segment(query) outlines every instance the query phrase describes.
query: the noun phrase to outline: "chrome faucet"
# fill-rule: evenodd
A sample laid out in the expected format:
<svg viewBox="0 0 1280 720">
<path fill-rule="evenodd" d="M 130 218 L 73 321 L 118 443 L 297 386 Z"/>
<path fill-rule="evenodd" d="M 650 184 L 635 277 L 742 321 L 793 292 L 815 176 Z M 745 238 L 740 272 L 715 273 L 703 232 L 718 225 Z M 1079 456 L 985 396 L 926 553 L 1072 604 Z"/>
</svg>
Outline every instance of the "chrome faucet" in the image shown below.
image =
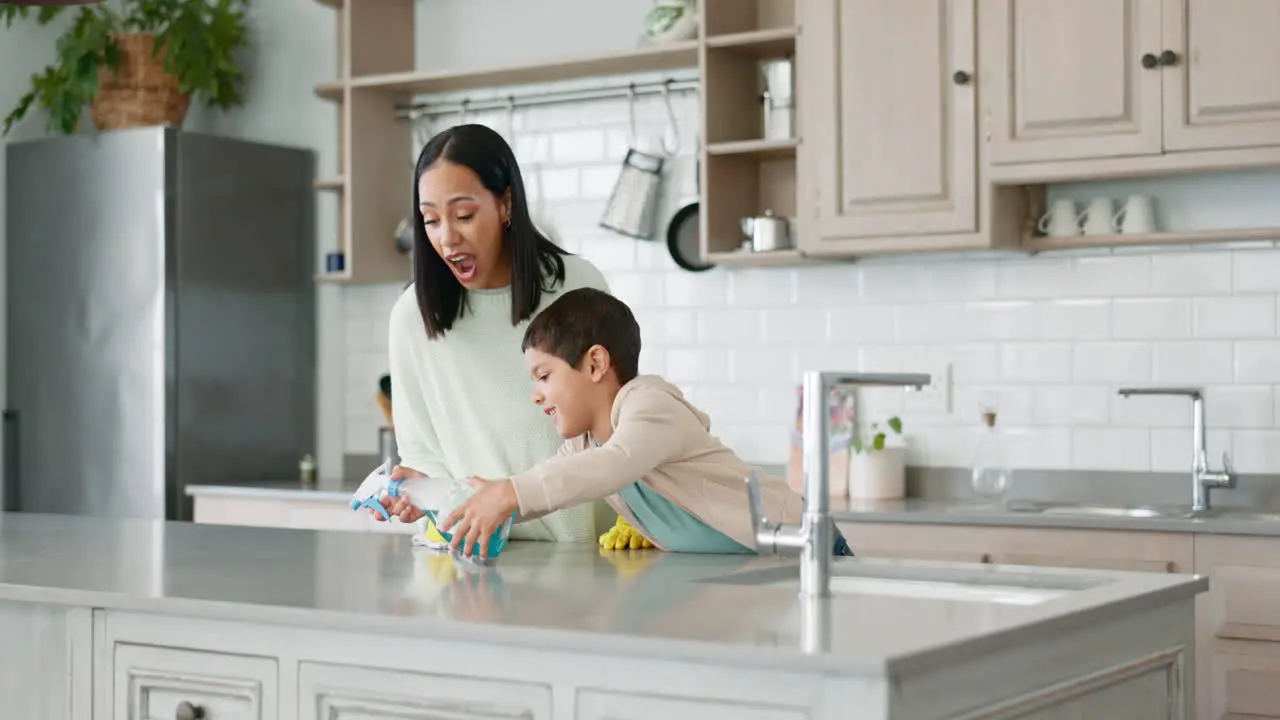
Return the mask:
<svg viewBox="0 0 1280 720">
<path fill-rule="evenodd" d="M 1191 472 L 1192 494 L 1191 512 L 1201 512 L 1210 508 L 1209 490 L 1213 488 L 1233 488 L 1236 484 L 1236 477 L 1226 452 L 1223 453 L 1223 471 L 1210 471 L 1207 460 L 1204 400 L 1202 389 L 1196 388 L 1166 387 L 1153 387 L 1151 388 L 1122 388 L 1118 390 L 1119 395 L 1126 398 L 1137 395 L 1185 396 L 1192 400 L 1192 427 L 1193 463 Z"/>
<path fill-rule="evenodd" d="M 800 525 L 784 525 L 773 522 L 764 516 L 764 506 L 759 484 L 753 474 L 747 477 L 749 508 L 758 546 L 762 551 L 777 552 L 784 549 L 800 553 L 800 595 L 810 597 L 830 596 L 830 569 L 834 540 L 829 498 L 829 476 L 828 398 L 831 388 L 842 385 L 899 386 L 916 391 L 930 384 L 930 375 L 921 373 L 904 374 L 809 371 L 804 374 L 802 386 L 804 509 Z"/>
</svg>

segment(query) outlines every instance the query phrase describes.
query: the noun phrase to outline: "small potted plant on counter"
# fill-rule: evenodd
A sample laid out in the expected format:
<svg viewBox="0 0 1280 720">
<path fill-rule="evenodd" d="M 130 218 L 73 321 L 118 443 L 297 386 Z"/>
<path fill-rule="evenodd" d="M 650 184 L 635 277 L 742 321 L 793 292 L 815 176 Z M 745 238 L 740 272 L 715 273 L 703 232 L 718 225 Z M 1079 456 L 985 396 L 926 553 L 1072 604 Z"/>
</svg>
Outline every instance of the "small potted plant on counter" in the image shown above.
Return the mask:
<svg viewBox="0 0 1280 720">
<path fill-rule="evenodd" d="M 78 131 L 83 107 L 88 104 L 97 130 L 165 124 L 181 127 L 193 96 L 200 96 L 209 107 L 224 109 L 240 105 L 243 78 L 235 54 L 246 44 L 247 26 L 245 15 L 248 0 L 125 0 L 79 7 L 56 44 L 56 61 L 31 77 L 31 87 L 4 118 L 2 132 L 5 136 L 36 104 L 48 113 L 47 128 L 67 135 Z M 33 18 L 38 25 L 47 25 L 71 9 L 66 6 L 32 7 L 0 3 L 0 21 L 10 28 L 16 20 Z"/>
<path fill-rule="evenodd" d="M 869 441 L 860 436 L 853 438 L 854 453 L 850 463 L 849 492 L 850 499 L 897 499 L 905 496 L 905 470 L 906 450 L 902 433 L 903 424 L 899 417 L 895 416 L 886 419 L 883 429 L 879 422 L 873 422 L 870 426 L 871 437 Z M 891 442 L 889 432 L 895 440 Z"/>
</svg>

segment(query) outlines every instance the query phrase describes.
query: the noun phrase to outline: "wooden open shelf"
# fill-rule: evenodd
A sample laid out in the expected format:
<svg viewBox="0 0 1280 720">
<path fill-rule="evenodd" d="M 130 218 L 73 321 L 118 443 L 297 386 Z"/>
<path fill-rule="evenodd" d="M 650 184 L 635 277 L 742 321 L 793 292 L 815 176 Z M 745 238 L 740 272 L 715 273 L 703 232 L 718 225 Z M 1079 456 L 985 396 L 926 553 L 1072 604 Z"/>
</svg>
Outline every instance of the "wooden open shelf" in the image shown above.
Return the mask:
<svg viewBox="0 0 1280 720">
<path fill-rule="evenodd" d="M 709 48 L 731 51 L 743 55 L 761 57 L 783 56 L 794 53 L 798 30 L 795 26 L 763 30 L 758 30 L 707 37 L 704 44 Z"/>
<path fill-rule="evenodd" d="M 709 253 L 707 257 L 708 261 L 718 265 L 748 267 L 789 267 L 827 263 L 831 261 L 806 257 L 799 250 L 788 250 L 765 252 L 755 252 L 740 250 L 731 252 L 717 252 Z"/>
<path fill-rule="evenodd" d="M 706 149 L 707 154 L 714 157 L 735 155 L 742 156 L 750 156 L 762 160 L 773 160 L 794 157 L 798 146 L 798 139 L 785 139 L 783 140 L 757 140 L 735 141 L 710 144 Z"/>
<path fill-rule="evenodd" d="M 700 4 L 703 10 L 702 35 L 711 43 L 718 37 L 785 28 L 795 28 L 797 15 L 795 0 L 703 0 Z"/>
<path fill-rule="evenodd" d="M 314 186 L 317 190 L 338 191 L 342 191 L 345 186 L 345 179 L 339 175 L 338 177 L 322 178 L 315 181 Z"/>
<path fill-rule="evenodd" d="M 764 215 L 766 211 L 791 220 L 792 242 L 796 237 L 796 161 L 799 138 L 764 139 L 762 95 L 765 89 L 761 61 L 794 56 L 797 34 L 795 0 L 704 0 L 702 7 L 703 48 L 700 54 L 702 136 L 706 141 L 702 156 L 703 178 L 700 202 L 700 234 L 703 256 L 709 262 L 725 266 L 776 267 L 808 263 L 797 250 L 757 253 L 740 250 L 748 237 L 741 229 L 742 218 Z"/>
<path fill-rule="evenodd" d="M 1267 241 L 1280 239 L 1280 228 L 1244 228 L 1234 229 L 1203 230 L 1133 234 L 1081 235 L 1055 237 L 1035 235 L 1026 236 L 1023 241 L 1023 248 L 1034 251 L 1068 249 L 1171 245 L 1256 241 Z"/>
<path fill-rule="evenodd" d="M 336 175 L 316 181 L 317 192 L 334 193 L 339 205 L 339 240 L 331 251 L 344 253 L 344 271 L 316 275 L 316 282 L 379 283 L 407 281 L 411 275 L 410 257 L 395 248 L 395 229 L 408 212 L 412 170 L 410 124 L 397 119 L 396 106 L 418 95 L 697 68 L 701 79 L 703 185 L 700 224 L 704 255 L 720 265 L 779 266 L 806 262 L 797 251 L 737 254 L 743 238 L 739 218 L 760 215 L 767 209 L 780 216 L 795 216 L 797 138 L 763 140 L 761 60 L 794 56 L 798 34 L 796 0 L 703 0 L 699 5 L 700 36 L 696 40 L 645 46 L 589 55 L 567 56 L 487 68 L 456 70 L 419 70 L 414 67 L 414 0 L 316 0 L 337 10 L 339 59 L 336 79 L 316 86 L 316 96 L 335 102 L 339 115 L 339 160 Z"/>
<path fill-rule="evenodd" d="M 691 68 L 696 66 L 699 44 L 696 40 L 602 54 L 556 58 L 537 62 L 475 70 L 395 73 L 351 78 L 350 85 L 354 88 L 374 88 L 410 94 L 448 92 L 523 84 L 546 83 L 593 77 Z"/>
</svg>

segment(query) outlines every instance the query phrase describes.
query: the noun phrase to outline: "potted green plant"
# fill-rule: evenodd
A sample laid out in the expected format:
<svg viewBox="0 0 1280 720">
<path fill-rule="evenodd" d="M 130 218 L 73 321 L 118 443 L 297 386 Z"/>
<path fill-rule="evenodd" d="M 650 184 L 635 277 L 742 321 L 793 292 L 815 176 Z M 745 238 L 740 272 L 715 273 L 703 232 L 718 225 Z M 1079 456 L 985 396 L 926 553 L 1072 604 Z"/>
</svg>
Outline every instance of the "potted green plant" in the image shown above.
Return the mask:
<svg viewBox="0 0 1280 720">
<path fill-rule="evenodd" d="M 854 454 L 850 464 L 849 493 L 850 499 L 896 499 L 905 496 L 905 471 L 906 449 L 903 440 L 903 422 L 898 416 L 887 418 L 883 426 L 878 422 L 870 423 L 871 436 L 869 442 L 861 436 L 856 436 L 853 441 Z M 890 443 L 890 432 L 897 440 Z"/>
<path fill-rule="evenodd" d="M 57 59 L 31 78 L 31 87 L 4 118 L 2 132 L 6 135 L 35 105 L 48 112 L 47 129 L 67 134 L 77 131 L 84 106 L 89 103 L 94 124 L 100 130 L 160 124 L 182 126 L 192 97 L 201 97 L 208 107 L 224 109 L 240 105 L 243 76 L 235 57 L 247 39 L 246 8 L 249 0 L 124 0 L 93 5 L 32 7 L 0 3 L 0 19 L 8 29 L 18 20 L 31 20 L 45 26 L 69 11 L 75 14 L 56 44 Z"/>
</svg>

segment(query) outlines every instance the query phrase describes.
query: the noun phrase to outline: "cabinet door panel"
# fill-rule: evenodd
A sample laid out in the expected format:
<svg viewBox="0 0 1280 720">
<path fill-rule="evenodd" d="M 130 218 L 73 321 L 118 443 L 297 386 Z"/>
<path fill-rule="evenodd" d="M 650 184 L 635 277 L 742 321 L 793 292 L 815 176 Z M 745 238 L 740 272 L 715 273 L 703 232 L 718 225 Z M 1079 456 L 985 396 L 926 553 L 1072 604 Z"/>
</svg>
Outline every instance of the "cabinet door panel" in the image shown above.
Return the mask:
<svg viewBox="0 0 1280 720">
<path fill-rule="evenodd" d="M 1142 67 L 1141 56 L 1161 53 L 1161 0 L 988 0 L 981 21 L 982 47 L 991 48 L 992 56 L 985 70 L 984 103 L 990 131 L 990 155 L 993 163 L 1008 163 L 1155 154 L 1161 153 L 1162 69 Z"/>
<path fill-rule="evenodd" d="M 1280 3 L 1275 0 L 1164 0 L 1165 48 L 1177 54 L 1177 64 L 1164 70 L 1164 147 L 1170 151 L 1280 145 L 1280 42 Z"/>
<path fill-rule="evenodd" d="M 805 0 L 802 41 L 805 102 L 802 155 L 814 170 L 810 194 L 803 186 L 800 194 L 818 220 L 818 235 L 825 239 L 974 232 L 977 222 L 975 63 L 974 0 Z M 957 70 L 966 74 L 961 83 L 952 79 Z"/>
</svg>

